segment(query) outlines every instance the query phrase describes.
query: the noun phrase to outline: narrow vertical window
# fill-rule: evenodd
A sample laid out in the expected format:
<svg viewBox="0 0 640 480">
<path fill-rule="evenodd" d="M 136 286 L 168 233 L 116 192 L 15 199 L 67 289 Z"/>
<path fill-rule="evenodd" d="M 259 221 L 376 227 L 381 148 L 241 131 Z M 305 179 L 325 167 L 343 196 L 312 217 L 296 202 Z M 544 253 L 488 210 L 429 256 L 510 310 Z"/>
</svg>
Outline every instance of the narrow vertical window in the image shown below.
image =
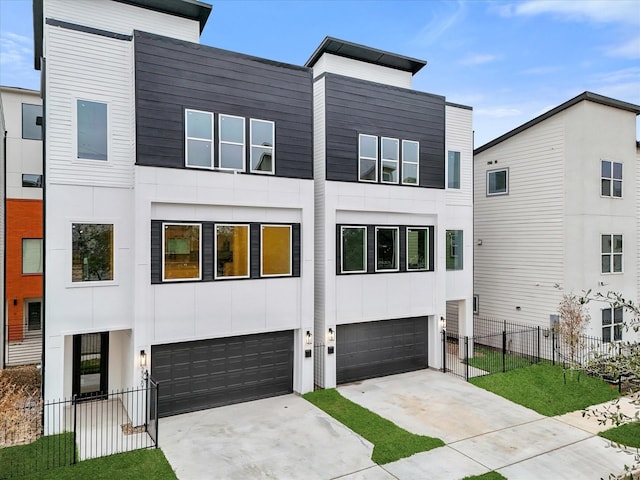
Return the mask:
<svg viewBox="0 0 640 480">
<path fill-rule="evenodd" d="M 22 138 L 25 139 L 42 140 L 42 105 L 22 104 Z"/>
<path fill-rule="evenodd" d="M 375 136 L 361 134 L 359 137 L 359 180 L 367 182 L 377 182 L 378 156 L 378 138 Z"/>
<path fill-rule="evenodd" d="M 487 196 L 500 195 L 505 195 L 509 193 L 509 176 L 508 169 L 501 169 L 499 170 L 487 171 Z"/>
<path fill-rule="evenodd" d="M 398 243 L 398 227 L 376 227 L 376 271 L 398 271 L 399 244 Z"/>
<path fill-rule="evenodd" d="M 24 238 L 22 241 L 22 274 L 38 274 L 43 272 L 43 260 L 42 239 L 28 239 Z"/>
<path fill-rule="evenodd" d="M 398 183 L 399 175 L 398 168 L 399 170 L 399 140 L 397 139 L 383 137 L 381 141 L 382 178 L 382 183 Z"/>
<path fill-rule="evenodd" d="M 113 224 L 88 224 L 72 223 L 72 282 L 97 281 L 103 281 L 114 280 L 114 269 Z"/>
<path fill-rule="evenodd" d="M 446 230 L 446 270 L 463 270 L 463 230 Z"/>
<path fill-rule="evenodd" d="M 623 317 L 623 307 L 616 307 L 614 308 L 606 308 L 602 310 L 602 338 L 603 342 L 608 343 L 614 341 L 622 341 Z"/>
<path fill-rule="evenodd" d="M 292 271 L 292 247 L 291 236 L 292 228 L 288 225 L 263 225 L 261 229 L 261 276 L 281 276 L 291 275 Z"/>
<path fill-rule="evenodd" d="M 454 151 L 448 151 L 448 157 L 447 170 L 448 182 L 447 186 L 451 189 L 460 189 L 460 152 Z"/>
<path fill-rule="evenodd" d="M 419 185 L 419 143 L 415 141 L 403 140 L 402 143 L 402 183 L 410 185 Z"/>
<path fill-rule="evenodd" d="M 108 160 L 108 109 L 105 103 L 82 100 L 77 100 L 77 159 L 104 160 Z"/>
<path fill-rule="evenodd" d="M 249 277 L 249 225 L 215 225 L 215 254 L 216 270 L 215 277 L 223 279 L 230 278 L 245 278 Z"/>
<path fill-rule="evenodd" d="M 606 197 L 621 198 L 622 196 L 622 163 L 603 160 L 601 162 L 601 195 Z"/>
<path fill-rule="evenodd" d="M 227 115 L 219 115 L 219 169 L 245 171 L 245 118 Z"/>
<path fill-rule="evenodd" d="M 346 273 L 365 273 L 367 269 L 366 265 L 367 259 L 367 248 L 366 235 L 367 229 L 363 226 L 346 226 L 341 228 L 341 272 Z"/>
<path fill-rule="evenodd" d="M 213 113 L 191 110 L 185 110 L 185 165 L 188 167 L 209 169 L 213 167 Z"/>
<path fill-rule="evenodd" d="M 407 228 L 406 244 L 406 252 L 407 270 L 411 271 L 422 270 L 426 270 L 429 268 L 428 261 L 429 256 L 428 233 L 428 229 L 424 228 Z"/>
<path fill-rule="evenodd" d="M 274 150 L 275 126 L 274 122 L 261 120 L 250 119 L 250 139 L 251 149 L 250 154 L 251 172 L 258 173 L 275 173 L 275 154 Z"/>
<path fill-rule="evenodd" d="M 201 278 L 201 227 L 197 224 L 163 224 L 163 280 L 197 280 Z"/>
<path fill-rule="evenodd" d="M 618 235 L 605 234 L 601 236 L 601 268 L 602 273 L 621 273 L 623 270 L 623 263 L 622 259 L 623 253 L 623 235 Z"/>
</svg>

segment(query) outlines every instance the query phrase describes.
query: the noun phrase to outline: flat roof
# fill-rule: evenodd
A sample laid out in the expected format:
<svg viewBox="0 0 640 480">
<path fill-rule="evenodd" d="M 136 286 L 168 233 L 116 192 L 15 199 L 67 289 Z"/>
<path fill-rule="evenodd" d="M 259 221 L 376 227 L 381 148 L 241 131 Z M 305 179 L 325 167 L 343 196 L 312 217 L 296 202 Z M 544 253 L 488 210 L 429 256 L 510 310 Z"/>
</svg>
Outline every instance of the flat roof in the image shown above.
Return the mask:
<svg viewBox="0 0 640 480">
<path fill-rule="evenodd" d="M 589 91 L 585 91 L 579 95 L 512 130 L 481 146 L 474 150 L 474 155 L 482 152 L 510 138 L 535 125 L 583 101 L 589 101 L 611 107 L 617 108 L 635 113 L 636 115 L 640 114 L 640 106 L 597 94 Z"/>
<path fill-rule="evenodd" d="M 195 0 L 113 0 L 118 2 L 163 13 L 166 13 L 181 17 L 199 21 L 201 34 L 212 10 L 212 5 Z M 40 61 L 42 54 L 43 18 L 43 0 L 33 0 L 33 7 L 34 45 L 34 67 L 37 71 L 41 69 Z"/>
<path fill-rule="evenodd" d="M 304 65 L 307 67 L 313 67 L 324 53 L 329 53 L 348 58 L 404 71 L 411 72 L 413 76 L 426 65 L 426 61 L 416 59 L 380 50 L 331 37 L 326 37 Z"/>
</svg>

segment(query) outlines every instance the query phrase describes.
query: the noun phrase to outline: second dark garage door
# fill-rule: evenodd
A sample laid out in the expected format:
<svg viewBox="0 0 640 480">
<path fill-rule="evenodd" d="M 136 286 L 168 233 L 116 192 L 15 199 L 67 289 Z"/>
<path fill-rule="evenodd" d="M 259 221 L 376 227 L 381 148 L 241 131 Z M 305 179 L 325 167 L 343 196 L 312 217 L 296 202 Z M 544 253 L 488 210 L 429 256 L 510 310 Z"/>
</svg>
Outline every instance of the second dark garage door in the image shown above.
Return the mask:
<svg viewBox="0 0 640 480">
<path fill-rule="evenodd" d="M 293 386 L 293 331 L 240 336 L 152 346 L 151 374 L 159 383 L 159 416 L 166 416 L 290 393 Z"/>
<path fill-rule="evenodd" d="M 416 370 L 428 367 L 427 346 L 428 342 L 427 317 L 410 318 L 387 320 L 344 325 L 338 325 L 336 339 L 337 384 L 370 378 Z"/>
</svg>

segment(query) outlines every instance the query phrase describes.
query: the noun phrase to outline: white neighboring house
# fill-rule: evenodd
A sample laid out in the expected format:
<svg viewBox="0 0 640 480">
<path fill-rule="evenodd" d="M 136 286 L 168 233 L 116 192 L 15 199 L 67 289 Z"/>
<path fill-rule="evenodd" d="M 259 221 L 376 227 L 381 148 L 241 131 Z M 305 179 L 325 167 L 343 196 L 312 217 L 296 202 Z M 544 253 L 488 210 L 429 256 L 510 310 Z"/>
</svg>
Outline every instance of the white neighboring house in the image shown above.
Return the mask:
<svg viewBox="0 0 640 480">
<path fill-rule="evenodd" d="M 590 92 L 585 92 L 544 114 L 476 149 L 474 155 L 475 199 L 475 267 L 474 292 L 477 297 L 479 316 L 533 324 L 547 329 L 553 324 L 562 293 L 555 285 L 559 285 L 565 291 L 579 294 L 588 289 L 598 292 L 614 291 L 635 302 L 640 298 L 639 267 L 640 161 L 636 130 L 636 122 L 640 107 Z M 610 341 L 629 339 L 619 326 L 625 315 L 621 310 L 612 311 L 605 303 L 592 302 L 587 305 L 592 320 L 586 333 Z"/>
</svg>

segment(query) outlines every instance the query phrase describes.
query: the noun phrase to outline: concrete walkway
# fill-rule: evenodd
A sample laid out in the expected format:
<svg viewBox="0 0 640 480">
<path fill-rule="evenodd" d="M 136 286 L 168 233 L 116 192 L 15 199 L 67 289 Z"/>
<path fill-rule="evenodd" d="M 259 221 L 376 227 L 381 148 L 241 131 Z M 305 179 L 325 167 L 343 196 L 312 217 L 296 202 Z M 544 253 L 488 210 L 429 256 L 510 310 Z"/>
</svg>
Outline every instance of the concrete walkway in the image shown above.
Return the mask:
<svg viewBox="0 0 640 480">
<path fill-rule="evenodd" d="M 455 480 L 496 470 L 509 479 L 607 479 L 610 472 L 620 473 L 633 459 L 629 455 L 607 447 L 609 442 L 594 435 L 594 425 L 581 425 L 576 413 L 553 418 L 545 417 L 454 377 L 433 370 L 415 372 L 369 380 L 339 387 L 341 394 L 412 432 L 442 438 L 446 446 L 381 466 L 371 462 L 371 444 L 298 396 L 289 395 L 166 418 L 160 421 L 160 445 L 181 480 L 270 478 L 279 479 L 411 480 L 416 479 Z"/>
</svg>

